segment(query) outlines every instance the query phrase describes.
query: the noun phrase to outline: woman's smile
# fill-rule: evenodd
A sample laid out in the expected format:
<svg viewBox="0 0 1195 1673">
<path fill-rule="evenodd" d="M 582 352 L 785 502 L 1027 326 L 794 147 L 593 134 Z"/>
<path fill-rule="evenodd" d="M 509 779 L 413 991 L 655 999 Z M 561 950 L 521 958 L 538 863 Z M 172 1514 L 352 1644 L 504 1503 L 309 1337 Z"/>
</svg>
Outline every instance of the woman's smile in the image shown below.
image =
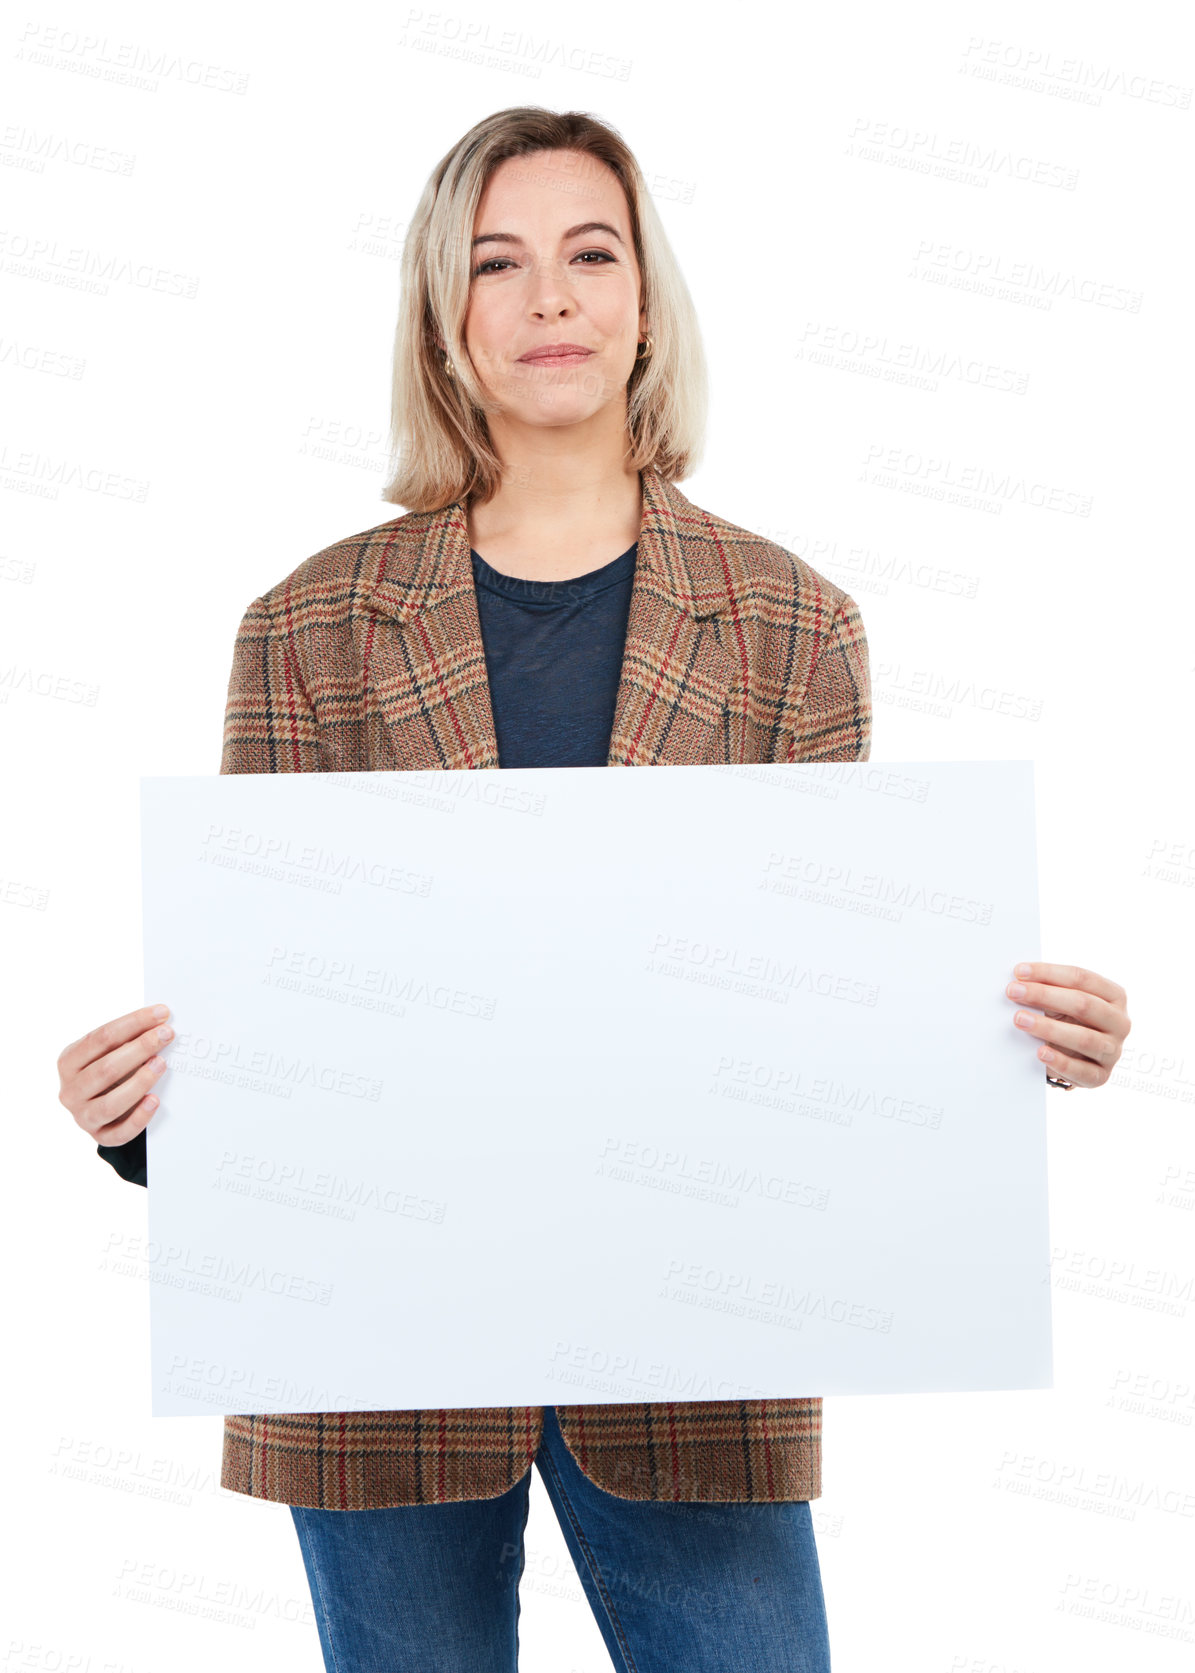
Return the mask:
<svg viewBox="0 0 1195 1673">
<path fill-rule="evenodd" d="M 540 346 L 518 357 L 519 362 L 550 366 L 578 364 L 590 357 L 594 350 L 572 343 L 559 343 Z"/>
</svg>

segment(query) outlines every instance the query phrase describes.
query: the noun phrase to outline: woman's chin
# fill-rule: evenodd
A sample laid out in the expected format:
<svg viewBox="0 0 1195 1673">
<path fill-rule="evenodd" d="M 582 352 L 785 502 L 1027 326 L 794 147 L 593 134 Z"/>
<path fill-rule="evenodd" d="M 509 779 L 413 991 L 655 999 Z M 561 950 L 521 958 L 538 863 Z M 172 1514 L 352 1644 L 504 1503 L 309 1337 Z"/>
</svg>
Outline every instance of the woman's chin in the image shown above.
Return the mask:
<svg viewBox="0 0 1195 1673">
<path fill-rule="evenodd" d="M 601 405 L 591 400 L 582 400 L 563 392 L 542 391 L 535 398 L 504 403 L 501 416 L 509 423 L 530 428 L 558 428 L 582 425 L 594 419 L 601 409 Z"/>
</svg>

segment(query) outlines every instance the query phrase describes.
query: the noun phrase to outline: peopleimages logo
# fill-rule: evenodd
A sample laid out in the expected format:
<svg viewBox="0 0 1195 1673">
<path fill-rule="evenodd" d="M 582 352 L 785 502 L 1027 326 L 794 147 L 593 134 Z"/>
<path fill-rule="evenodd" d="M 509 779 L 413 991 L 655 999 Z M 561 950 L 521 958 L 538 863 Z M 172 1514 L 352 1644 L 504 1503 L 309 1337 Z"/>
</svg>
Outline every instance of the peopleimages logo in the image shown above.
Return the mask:
<svg viewBox="0 0 1195 1673">
<path fill-rule="evenodd" d="M 664 1393 L 681 1400 L 711 1400 L 733 1398 L 764 1397 L 765 1390 L 757 1386 L 736 1383 L 727 1378 L 717 1378 L 687 1366 L 678 1366 L 667 1361 L 641 1361 L 635 1353 L 558 1340 L 547 1364 L 548 1373 L 556 1380 L 596 1391 L 632 1391 Z"/>
<path fill-rule="evenodd" d="M 1192 87 L 1108 63 L 974 34 L 968 39 L 959 68 L 961 73 L 1099 106 L 1105 93 L 1182 110 L 1191 108 Z"/>
<path fill-rule="evenodd" d="M 779 892 L 795 892 L 835 904 L 855 896 L 858 903 L 893 909 L 887 915 L 900 919 L 904 908 L 985 926 L 991 923 L 994 903 L 983 902 L 952 892 L 893 877 L 803 855 L 789 855 L 772 850 L 762 868 L 764 873 L 760 886 Z"/>
<path fill-rule="evenodd" d="M 723 1202 L 727 1206 L 738 1206 L 742 1196 L 823 1211 L 829 1204 L 829 1187 L 762 1172 L 743 1163 L 693 1155 L 682 1149 L 665 1149 L 630 1138 L 609 1136 L 600 1145 L 597 1173 L 615 1180 Z"/>
<path fill-rule="evenodd" d="M 98 700 L 99 686 L 71 676 L 11 664 L 0 667 L 0 702 L 6 702 L 14 691 L 94 708 Z"/>
<path fill-rule="evenodd" d="M 238 1194 L 333 1214 L 337 1218 L 353 1219 L 360 1208 L 438 1223 L 444 1220 L 447 1203 L 422 1196 L 411 1190 L 403 1191 L 371 1179 L 345 1177 L 330 1170 L 316 1170 L 270 1158 L 224 1149 L 216 1169 L 216 1182 L 220 1187 Z"/>
<path fill-rule="evenodd" d="M 971 176 L 973 183 L 986 185 L 988 178 L 1001 176 L 1012 181 L 1073 192 L 1078 182 L 1078 170 L 1063 163 L 1007 150 L 997 144 L 957 135 L 947 135 L 909 124 L 857 116 L 847 142 L 845 154 L 866 159 L 890 161 L 919 172 L 953 178 Z"/>
<path fill-rule="evenodd" d="M 658 931 L 647 953 L 646 969 L 652 973 L 696 981 L 705 985 L 729 988 L 786 1003 L 793 992 L 806 992 L 842 1001 L 872 1006 L 878 1002 L 879 986 L 841 973 L 817 971 L 794 962 Z"/>
<path fill-rule="evenodd" d="M 913 255 L 914 266 L 909 276 L 989 296 L 1020 301 L 1049 310 L 1056 298 L 1136 314 L 1140 312 L 1144 293 L 1091 275 L 1013 257 L 1003 252 L 979 250 L 942 241 L 922 239 Z"/>
<path fill-rule="evenodd" d="M 144 1276 L 173 1288 L 196 1288 L 187 1279 L 199 1280 L 202 1293 L 220 1293 L 224 1299 L 240 1300 L 247 1289 L 283 1298 L 328 1305 L 332 1295 L 332 1285 L 319 1279 L 278 1268 L 264 1266 L 250 1259 L 232 1256 L 224 1252 L 196 1250 L 189 1245 L 163 1243 L 157 1240 L 111 1235 L 107 1243 L 118 1245 L 115 1255 L 105 1251 L 101 1269 L 132 1275 L 119 1269 L 131 1262 L 144 1263 Z M 223 1287 L 213 1291 L 210 1286 Z"/>
<path fill-rule="evenodd" d="M 734 1100 L 830 1120 L 838 1125 L 849 1126 L 857 1113 L 916 1128 L 939 1130 L 945 1110 L 943 1106 L 922 1103 L 901 1095 L 841 1080 L 830 1074 L 789 1065 L 775 1065 L 749 1058 L 721 1055 L 711 1073 L 710 1093 Z"/>
<path fill-rule="evenodd" d="M 288 838 L 212 823 L 203 839 L 202 860 L 236 869 L 248 869 L 238 862 L 251 862 L 267 868 L 267 875 L 285 876 L 288 871 L 312 874 L 338 890 L 344 882 L 361 882 L 376 888 L 423 896 L 429 895 L 433 880 L 430 874 L 416 872 L 391 863 L 311 845 L 300 846 Z"/>
<path fill-rule="evenodd" d="M 978 462 L 968 462 L 876 442 L 869 444 L 862 465 L 865 480 L 878 480 L 882 486 L 885 478 L 914 485 L 928 497 L 943 498 L 951 490 L 992 500 L 996 505 L 1017 504 L 1085 518 L 1090 515 L 1093 501 L 1090 495 L 1029 479 L 1009 471 L 998 471 Z"/>
<path fill-rule="evenodd" d="M 1025 394 L 1030 374 L 951 349 L 937 348 L 907 340 L 893 340 L 885 333 L 808 321 L 799 337 L 794 356 L 816 365 L 861 373 L 879 380 L 911 385 L 934 393 L 945 379 L 998 392 Z"/>
<path fill-rule="evenodd" d="M 378 1102 L 383 1086 L 382 1080 L 360 1075 L 350 1070 L 264 1048 L 246 1049 L 238 1042 L 189 1033 L 178 1035 L 167 1049 L 169 1067 L 188 1074 L 194 1064 L 218 1073 L 201 1078 L 253 1077 L 276 1086 L 314 1090 Z"/>
<path fill-rule="evenodd" d="M 417 973 L 392 971 L 382 966 L 367 966 L 335 956 L 313 951 L 274 946 L 269 958 L 263 983 L 310 996 L 371 1008 L 379 1008 L 371 1002 L 393 1001 L 392 1014 L 404 1015 L 407 1003 L 483 1020 L 493 1020 L 497 1003 L 496 996 L 477 994 Z"/>
<path fill-rule="evenodd" d="M 661 1293 L 668 1299 L 681 1299 L 684 1290 L 727 1299 L 731 1302 L 762 1305 L 802 1319 L 815 1318 L 829 1324 L 842 1324 L 883 1334 L 891 1333 L 894 1315 L 891 1311 L 841 1296 L 828 1296 L 824 1292 L 794 1286 L 779 1278 L 760 1278 L 753 1274 L 704 1266 L 700 1263 L 671 1259 L 664 1275 L 664 1283 L 676 1286 Z"/>
</svg>

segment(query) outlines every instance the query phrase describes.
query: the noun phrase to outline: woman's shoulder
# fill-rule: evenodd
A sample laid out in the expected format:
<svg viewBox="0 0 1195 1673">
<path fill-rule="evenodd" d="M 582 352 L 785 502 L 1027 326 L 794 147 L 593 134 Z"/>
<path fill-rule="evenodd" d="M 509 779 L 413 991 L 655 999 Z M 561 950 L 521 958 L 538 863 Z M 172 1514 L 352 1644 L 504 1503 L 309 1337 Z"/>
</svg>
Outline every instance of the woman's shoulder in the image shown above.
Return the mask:
<svg viewBox="0 0 1195 1673">
<path fill-rule="evenodd" d="M 687 500 L 684 536 L 690 567 L 700 566 L 711 572 L 721 570 L 734 593 L 743 599 L 784 604 L 800 598 L 832 616 L 857 610 L 857 605 L 847 590 L 826 576 L 784 542 L 793 538 L 792 531 L 777 530 L 769 534 L 745 527 Z"/>
<path fill-rule="evenodd" d="M 281 609 L 289 613 L 317 604 L 323 611 L 351 610 L 362 593 L 373 588 L 384 565 L 387 576 L 398 577 L 408 567 L 413 568 L 424 548 L 427 522 L 434 513 L 409 512 L 339 538 L 302 560 L 289 573 L 262 593 L 259 601 L 272 616 Z"/>
</svg>

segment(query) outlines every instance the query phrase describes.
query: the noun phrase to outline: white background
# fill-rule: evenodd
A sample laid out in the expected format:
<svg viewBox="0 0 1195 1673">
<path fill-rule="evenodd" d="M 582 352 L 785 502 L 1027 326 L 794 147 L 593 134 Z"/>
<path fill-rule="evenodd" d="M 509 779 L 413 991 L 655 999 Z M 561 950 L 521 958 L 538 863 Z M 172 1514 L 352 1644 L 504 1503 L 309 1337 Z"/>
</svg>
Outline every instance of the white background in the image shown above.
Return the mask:
<svg viewBox="0 0 1195 1673">
<path fill-rule="evenodd" d="M 587 16 L 542 5 L 435 11 L 350 3 L 306 16 L 217 2 L 178 13 L 63 3 L 3 25 L 4 299 L 0 692 L 11 812 L 2 829 L 10 1158 L 5 1222 L 18 1372 L 9 1379 L 6 1472 L 20 1548 L 9 1561 L 3 1668 L 320 1668 L 300 1557 L 287 1510 L 218 1491 L 219 1420 L 148 1420 L 146 1293 L 135 1256 L 147 1202 L 108 1170 L 56 1100 L 54 1061 L 64 1042 L 140 1002 L 137 776 L 215 772 L 234 630 L 247 603 L 326 543 L 395 514 L 380 498 L 401 235 L 431 167 L 476 119 L 520 101 L 591 110 L 617 124 L 639 157 L 696 300 L 712 369 L 707 463 L 681 488 L 697 504 L 780 541 L 853 594 L 864 612 L 876 685 L 875 759 L 1035 757 L 1042 847 L 1043 954 L 1097 969 L 1127 987 L 1134 1032 L 1107 1088 L 1051 1095 L 1056 1388 L 1013 1395 L 827 1399 L 824 1495 L 813 1505 L 838 1673 L 1020 1673 L 1186 1667 L 1195 1638 L 1195 1247 L 1195 1064 L 1188 975 L 1195 877 L 1195 813 L 1189 784 L 1191 653 L 1189 217 L 1193 66 L 1178 6 L 1009 5 L 686 12 L 618 3 Z M 597 1673 L 608 1661 L 536 1476 L 522 1592 L 525 1669 Z M 996 484 L 976 507 L 927 497 L 927 459 Z M 71 256 L 165 277 L 160 291 L 117 278 L 70 287 Z M 197 1576 L 208 1594 L 242 1584 L 250 1601 L 192 1617 Z M 1038 486 L 1090 514 L 1044 509 L 1015 496 L 1017 482 Z M 489 17 L 492 50 L 466 62 L 457 39 Z M 593 56 L 630 64 L 624 79 L 567 67 Z M 867 479 L 873 448 L 898 450 L 892 477 Z M 912 356 L 923 383 L 884 377 Z M 964 152 L 962 179 L 932 169 Z M 1004 290 L 974 288 L 999 262 Z M 130 53 L 145 85 L 117 79 Z"/>
</svg>

